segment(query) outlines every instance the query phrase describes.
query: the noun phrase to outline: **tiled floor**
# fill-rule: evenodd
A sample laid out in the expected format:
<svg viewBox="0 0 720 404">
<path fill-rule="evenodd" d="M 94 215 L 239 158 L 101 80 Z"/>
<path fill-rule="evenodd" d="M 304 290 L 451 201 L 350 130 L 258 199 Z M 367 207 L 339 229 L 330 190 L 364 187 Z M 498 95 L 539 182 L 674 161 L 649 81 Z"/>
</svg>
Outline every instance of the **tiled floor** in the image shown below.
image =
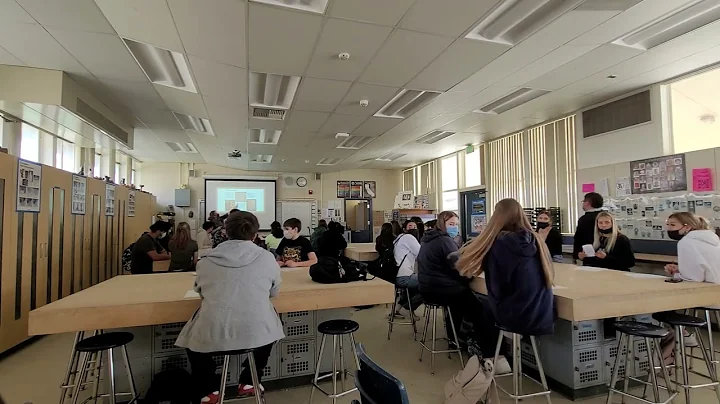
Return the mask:
<svg viewBox="0 0 720 404">
<path fill-rule="evenodd" d="M 430 374 L 429 359 L 419 363 L 418 358 L 420 348 L 418 343 L 413 341 L 410 326 L 397 326 L 389 342 L 386 337 L 387 325 L 385 318 L 386 309 L 382 306 L 354 313 L 354 319 L 362 325 L 356 336 L 358 341 L 364 344 L 369 355 L 382 366 L 402 380 L 407 387 L 411 404 L 441 404 L 444 398 L 443 389 L 444 384 L 459 368 L 459 362 L 456 357 L 452 360 L 443 355 L 436 355 L 436 372 L 434 376 Z M 0 393 L 9 404 L 22 404 L 26 403 L 41 404 L 56 403 L 58 399 L 58 387 L 64 373 L 73 336 L 68 334 L 45 337 L 10 356 L 0 361 Z M 309 397 L 309 387 L 303 387 L 289 390 L 269 392 L 266 397 L 268 404 L 305 403 Z M 714 392 L 708 389 L 698 389 L 691 394 L 693 402 L 698 404 L 718 402 Z M 586 403 L 599 404 L 605 402 L 605 396 L 582 401 Z M 569 401 L 554 393 L 552 399 L 554 404 L 565 403 Z M 337 402 L 345 404 L 356 398 L 356 393 L 342 398 Z M 535 398 L 522 401 L 524 403 L 544 403 L 544 398 Z M 328 399 L 316 394 L 315 403 L 330 403 Z M 681 403 L 685 401 L 680 395 L 674 403 Z M 512 402 L 503 397 L 502 402 Z M 504 379 L 501 384 L 507 383 L 509 379 Z M 620 402 L 619 396 L 613 401 Z"/>
</svg>

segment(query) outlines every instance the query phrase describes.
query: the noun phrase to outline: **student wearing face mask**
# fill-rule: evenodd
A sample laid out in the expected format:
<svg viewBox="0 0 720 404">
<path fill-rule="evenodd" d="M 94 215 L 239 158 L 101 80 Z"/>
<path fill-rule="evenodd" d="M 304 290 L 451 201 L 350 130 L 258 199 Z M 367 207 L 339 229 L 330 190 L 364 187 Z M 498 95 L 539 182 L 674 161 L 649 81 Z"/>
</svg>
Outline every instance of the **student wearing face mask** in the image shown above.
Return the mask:
<svg viewBox="0 0 720 404">
<path fill-rule="evenodd" d="M 170 256 L 159 244 L 157 240 L 166 236 L 171 227 L 170 223 L 163 221 L 157 221 L 150 226 L 149 231 L 143 234 L 134 244 L 132 249 L 131 266 L 131 274 L 151 274 L 153 271 L 153 261 L 160 261 L 169 260 Z"/>
<path fill-rule="evenodd" d="M 601 212 L 597 215 L 594 236 L 594 240 L 592 245 L 595 251 L 595 257 L 587 257 L 584 251 L 577 254 L 583 262 L 583 266 L 589 266 L 624 271 L 628 271 L 635 265 L 635 258 L 631 246 L 630 240 L 618 230 L 614 217 L 609 212 Z"/>
<path fill-rule="evenodd" d="M 294 268 L 297 267 L 310 267 L 317 262 L 317 257 L 312 248 L 310 241 L 306 238 L 300 235 L 300 230 L 302 227 L 301 221 L 295 217 L 284 221 L 283 228 L 284 237 L 276 250 L 277 260 L 281 266 Z"/>
<path fill-rule="evenodd" d="M 678 263 L 665 265 L 666 272 L 678 279 L 699 282 L 706 282 L 720 284 L 720 240 L 705 219 L 690 212 L 679 212 L 671 214 L 666 222 L 666 229 L 669 239 L 678 240 Z"/>
<path fill-rule="evenodd" d="M 603 197 L 600 194 L 593 192 L 585 194 L 581 208 L 585 211 L 585 214 L 579 218 L 574 236 L 574 240 L 573 259 L 579 259 L 579 254 L 582 250 L 582 246 L 593 243 L 594 235 L 594 231 L 597 215 L 602 211 L 602 207 L 604 203 Z"/>
<path fill-rule="evenodd" d="M 418 287 L 418 276 L 415 272 L 415 265 L 420 249 L 418 224 L 415 222 L 407 219 L 402 226 L 402 233 L 395 238 L 393 251 L 395 260 L 398 264 L 399 269 L 395 282 L 397 286 L 408 289 L 410 293 L 410 304 L 408 304 L 407 295 L 403 293 L 399 301 L 401 308 L 409 313 L 410 306 L 414 312 L 422 303 L 422 297 L 419 292 Z M 404 316 L 405 312 L 398 313 Z"/>
<path fill-rule="evenodd" d="M 552 226 L 552 218 L 549 212 L 546 210 L 540 212 L 537 217 L 537 226 L 536 231 L 539 239 L 544 241 L 552 257 L 553 262 L 563 263 L 562 240 L 562 236 L 560 232 Z"/>
</svg>

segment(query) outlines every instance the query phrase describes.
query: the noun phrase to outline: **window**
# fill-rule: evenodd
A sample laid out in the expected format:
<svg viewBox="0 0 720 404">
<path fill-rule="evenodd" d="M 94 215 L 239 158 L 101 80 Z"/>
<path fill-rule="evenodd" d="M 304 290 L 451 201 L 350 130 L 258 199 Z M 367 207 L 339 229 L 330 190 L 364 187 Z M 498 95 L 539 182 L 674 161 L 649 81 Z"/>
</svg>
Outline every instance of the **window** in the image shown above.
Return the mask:
<svg viewBox="0 0 720 404">
<path fill-rule="evenodd" d="M 475 146 L 473 153 L 465 153 L 465 182 L 464 187 L 473 187 L 481 185 L 481 167 L 480 148 Z"/>
<path fill-rule="evenodd" d="M 40 152 L 40 134 L 38 129 L 23 123 L 21 127 L 21 138 L 20 157 L 23 159 L 35 162 L 39 162 Z"/>
<path fill-rule="evenodd" d="M 102 154 L 99 153 L 95 153 L 94 165 L 92 175 L 94 177 L 102 177 L 101 172 L 101 164 Z"/>
<path fill-rule="evenodd" d="M 415 181 L 414 170 L 415 169 L 410 169 L 408 170 L 404 170 L 403 173 L 403 191 L 409 191 L 414 192 Z"/>
<path fill-rule="evenodd" d="M 40 131 L 40 158 L 39 162 L 46 165 L 51 166 L 55 166 L 55 153 L 56 147 L 55 142 L 56 138 L 46 132 Z"/>
<path fill-rule="evenodd" d="M 77 171 L 75 163 L 75 145 L 68 142 L 63 142 L 62 151 L 62 169 L 66 171 L 73 172 Z"/>
<path fill-rule="evenodd" d="M 114 181 L 116 184 L 120 184 L 120 181 L 122 177 L 122 172 L 121 174 L 122 168 L 122 166 L 120 162 L 116 162 L 115 165 L 115 170 Z"/>
<path fill-rule="evenodd" d="M 715 69 L 680 80 L 669 85 L 673 149 L 674 153 L 680 153 L 720 147 L 720 120 L 718 116 L 718 93 L 720 93 L 720 69 Z"/>
<path fill-rule="evenodd" d="M 441 160 L 441 174 L 442 206 L 442 211 L 457 211 L 459 206 L 457 188 L 458 190 L 458 159 L 457 154 L 454 154 Z"/>
<path fill-rule="evenodd" d="M 132 185 L 136 184 L 136 169 L 132 169 L 131 174 L 131 179 L 130 184 Z"/>
</svg>

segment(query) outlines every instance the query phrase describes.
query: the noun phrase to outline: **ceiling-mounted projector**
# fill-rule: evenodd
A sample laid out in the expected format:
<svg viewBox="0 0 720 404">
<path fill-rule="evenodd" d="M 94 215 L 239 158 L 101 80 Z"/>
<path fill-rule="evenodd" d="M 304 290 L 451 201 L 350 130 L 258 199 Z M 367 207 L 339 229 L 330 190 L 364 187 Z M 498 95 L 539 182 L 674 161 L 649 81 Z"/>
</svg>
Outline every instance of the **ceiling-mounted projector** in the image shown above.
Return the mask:
<svg viewBox="0 0 720 404">
<path fill-rule="evenodd" d="M 241 151 L 237 150 L 234 150 L 228 153 L 228 158 L 242 158 L 242 154 Z"/>
</svg>

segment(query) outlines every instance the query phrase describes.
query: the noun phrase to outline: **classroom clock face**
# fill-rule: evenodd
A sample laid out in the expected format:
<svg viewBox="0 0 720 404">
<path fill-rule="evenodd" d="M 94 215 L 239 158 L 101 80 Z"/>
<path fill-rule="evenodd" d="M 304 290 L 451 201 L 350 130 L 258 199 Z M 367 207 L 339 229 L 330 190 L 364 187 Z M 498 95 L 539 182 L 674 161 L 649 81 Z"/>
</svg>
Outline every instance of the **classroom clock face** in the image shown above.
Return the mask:
<svg viewBox="0 0 720 404">
<path fill-rule="evenodd" d="M 297 186 L 301 187 L 305 187 L 307 184 L 307 179 L 304 177 L 298 177 L 296 181 Z"/>
</svg>

